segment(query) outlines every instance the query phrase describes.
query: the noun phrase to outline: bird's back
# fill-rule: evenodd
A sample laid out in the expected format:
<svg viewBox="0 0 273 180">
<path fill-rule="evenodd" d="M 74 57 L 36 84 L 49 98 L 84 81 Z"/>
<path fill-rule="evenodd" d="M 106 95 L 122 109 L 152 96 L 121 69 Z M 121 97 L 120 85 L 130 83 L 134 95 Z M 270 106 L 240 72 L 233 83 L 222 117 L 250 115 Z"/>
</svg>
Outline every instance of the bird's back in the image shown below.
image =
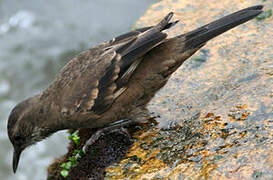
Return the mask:
<svg viewBox="0 0 273 180">
<path fill-rule="evenodd" d="M 168 23 L 173 13 L 169 13 L 157 26 L 143 28 L 124 34 L 90 49 L 82 52 L 67 63 L 47 90 L 42 93 L 41 99 L 48 99 L 58 106 L 60 109 L 62 116 L 68 118 L 77 114 L 79 115 L 88 113 L 92 116 L 96 117 L 100 116 L 111 107 L 115 100 L 126 91 L 127 91 L 129 86 L 131 77 L 141 62 L 144 57 L 149 51 L 163 42 L 167 35 L 161 31 L 172 26 L 175 23 Z"/>
</svg>

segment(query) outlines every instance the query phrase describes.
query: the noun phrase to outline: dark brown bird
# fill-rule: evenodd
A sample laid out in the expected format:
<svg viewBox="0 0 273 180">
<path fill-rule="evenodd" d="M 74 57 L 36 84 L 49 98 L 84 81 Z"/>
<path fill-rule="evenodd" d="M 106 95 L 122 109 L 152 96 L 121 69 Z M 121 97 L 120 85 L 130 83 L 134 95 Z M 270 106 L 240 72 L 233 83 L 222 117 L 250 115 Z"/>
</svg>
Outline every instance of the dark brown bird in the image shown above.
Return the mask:
<svg viewBox="0 0 273 180">
<path fill-rule="evenodd" d="M 99 128 L 106 127 L 119 120 L 128 119 L 128 122 L 144 122 L 148 114 L 146 105 L 160 88 L 165 85 L 173 72 L 186 60 L 198 50 L 205 45 L 207 41 L 236 26 L 252 19 L 262 12 L 263 6 L 259 5 L 241 10 L 197 29 L 170 39 L 166 39 L 167 34 L 161 31 L 173 27 L 177 22 L 170 22 L 173 12 L 169 13 L 160 23 L 154 26 L 142 28 L 122 35 L 82 52 L 67 63 L 58 75 L 55 80 L 46 90 L 39 94 L 25 100 L 17 105 L 12 111 L 9 117 L 8 124 L 8 136 L 14 147 L 13 164 L 13 171 L 16 172 L 21 152 L 27 147 L 43 139 L 60 130 L 82 128 Z M 87 145 L 93 144 L 89 141 Z"/>
</svg>

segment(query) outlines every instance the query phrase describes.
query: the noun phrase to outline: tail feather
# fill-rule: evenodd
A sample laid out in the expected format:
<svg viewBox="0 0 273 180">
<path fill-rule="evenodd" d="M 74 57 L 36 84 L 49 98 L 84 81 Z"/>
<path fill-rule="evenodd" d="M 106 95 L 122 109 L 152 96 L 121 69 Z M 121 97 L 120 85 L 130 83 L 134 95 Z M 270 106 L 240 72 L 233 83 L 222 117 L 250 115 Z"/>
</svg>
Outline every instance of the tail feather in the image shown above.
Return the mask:
<svg viewBox="0 0 273 180">
<path fill-rule="evenodd" d="M 186 47 L 189 48 L 195 48 L 201 46 L 211 39 L 235 27 L 248 21 L 252 19 L 264 11 L 262 11 L 263 6 L 259 5 L 258 5 L 241 10 L 226 16 L 210 23 L 197 29 L 185 34 L 186 42 Z"/>
</svg>

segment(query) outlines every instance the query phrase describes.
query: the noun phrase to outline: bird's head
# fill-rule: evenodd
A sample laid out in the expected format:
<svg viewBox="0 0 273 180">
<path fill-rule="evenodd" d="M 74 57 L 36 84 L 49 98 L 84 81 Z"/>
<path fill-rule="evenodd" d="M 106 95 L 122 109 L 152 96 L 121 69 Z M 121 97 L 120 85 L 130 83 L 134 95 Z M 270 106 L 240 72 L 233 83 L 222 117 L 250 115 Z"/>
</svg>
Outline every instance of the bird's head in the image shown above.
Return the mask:
<svg viewBox="0 0 273 180">
<path fill-rule="evenodd" d="M 46 128 L 42 127 L 41 122 L 42 116 L 39 116 L 39 108 L 38 106 L 36 97 L 32 97 L 18 104 L 12 111 L 9 116 L 7 130 L 8 128 L 8 135 L 10 140 L 13 145 L 14 149 L 13 160 L 13 170 L 15 174 L 19 161 L 21 152 L 27 147 L 40 141 L 51 134 L 49 132 Z"/>
</svg>

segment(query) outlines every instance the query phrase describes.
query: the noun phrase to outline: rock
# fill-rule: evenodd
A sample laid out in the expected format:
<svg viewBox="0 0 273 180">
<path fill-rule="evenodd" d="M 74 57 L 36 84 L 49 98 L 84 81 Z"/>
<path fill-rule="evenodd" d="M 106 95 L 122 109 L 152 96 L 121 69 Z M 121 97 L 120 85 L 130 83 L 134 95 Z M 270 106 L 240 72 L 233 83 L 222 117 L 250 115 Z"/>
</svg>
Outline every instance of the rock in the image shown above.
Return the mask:
<svg viewBox="0 0 273 180">
<path fill-rule="evenodd" d="M 188 177 L 195 179 L 273 179 L 273 56 L 273 21 L 272 17 L 260 20 L 254 20 L 235 28 L 212 40 L 175 72 L 167 84 L 156 96 L 149 105 L 149 109 L 157 118 L 158 125 L 132 129 L 130 131 L 134 138 L 134 143 L 126 137 L 117 133 L 106 135 L 94 144 L 93 151 L 79 161 L 78 165 L 71 170 L 67 179 L 85 179 L 89 177 L 100 179 L 164 179 L 182 179 Z M 174 0 L 163 0 L 150 7 L 143 17 L 136 24 L 136 28 L 155 24 L 170 11 L 176 12 L 174 18 L 181 22 L 167 32 L 171 37 L 194 29 L 216 19 L 240 9 L 257 4 L 257 1 L 251 0 L 237 1 L 233 0 L 223 1 L 210 0 L 196 1 Z M 75 147 L 72 143 L 68 154 L 49 168 L 49 179 L 63 179 L 60 175 L 60 164 L 66 161 Z M 91 132 L 88 130 L 81 130 L 80 135 L 83 142 Z M 273 6 L 269 1 L 264 1 L 265 10 L 271 10 Z"/>
</svg>

